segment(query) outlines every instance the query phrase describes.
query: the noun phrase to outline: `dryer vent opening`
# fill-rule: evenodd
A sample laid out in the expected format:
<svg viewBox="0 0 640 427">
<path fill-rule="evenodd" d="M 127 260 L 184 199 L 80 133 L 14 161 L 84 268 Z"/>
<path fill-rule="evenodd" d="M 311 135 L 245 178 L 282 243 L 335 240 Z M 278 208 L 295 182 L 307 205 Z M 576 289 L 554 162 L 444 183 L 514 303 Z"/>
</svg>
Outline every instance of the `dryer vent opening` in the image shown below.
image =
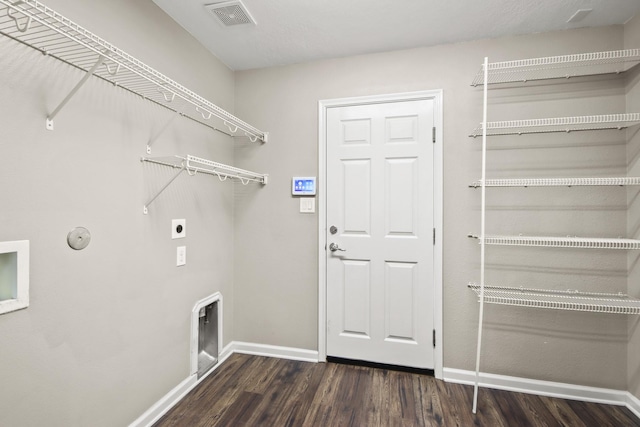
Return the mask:
<svg viewBox="0 0 640 427">
<path fill-rule="evenodd" d="M 197 303 L 192 312 L 192 347 L 191 351 L 192 355 L 192 374 L 197 374 L 198 379 L 205 375 L 217 364 L 219 360 L 221 336 L 221 316 L 222 312 L 221 299 L 218 293 Z"/>
</svg>

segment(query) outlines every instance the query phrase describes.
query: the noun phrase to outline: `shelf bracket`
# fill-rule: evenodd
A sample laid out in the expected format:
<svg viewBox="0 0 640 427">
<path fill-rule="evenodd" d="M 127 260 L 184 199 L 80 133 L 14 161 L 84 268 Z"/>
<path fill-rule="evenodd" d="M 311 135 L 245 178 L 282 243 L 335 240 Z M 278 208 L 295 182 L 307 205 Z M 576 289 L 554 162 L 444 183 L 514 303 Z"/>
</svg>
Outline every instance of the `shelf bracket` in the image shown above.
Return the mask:
<svg viewBox="0 0 640 427">
<path fill-rule="evenodd" d="M 172 177 L 143 207 L 143 212 L 146 216 L 148 213 L 148 208 L 162 192 L 172 184 L 186 169 L 183 164 L 183 166 L 181 166 L 179 172 Z M 142 158 L 141 161 L 148 161 L 144 158 Z"/>
<path fill-rule="evenodd" d="M 147 144 L 146 149 L 147 154 L 151 154 L 151 147 L 162 134 L 166 131 L 176 118 L 183 115 L 182 111 L 178 110 L 175 110 L 175 113 L 156 134 L 152 136 L 149 140 Z"/>
<path fill-rule="evenodd" d="M 54 110 L 51 114 L 49 114 L 46 120 L 46 130 L 54 130 L 54 125 L 53 121 L 55 117 L 76 93 L 96 71 L 104 62 L 107 56 L 103 55 L 100 55 L 97 61 L 94 65 L 76 85 L 71 91 Z"/>
</svg>

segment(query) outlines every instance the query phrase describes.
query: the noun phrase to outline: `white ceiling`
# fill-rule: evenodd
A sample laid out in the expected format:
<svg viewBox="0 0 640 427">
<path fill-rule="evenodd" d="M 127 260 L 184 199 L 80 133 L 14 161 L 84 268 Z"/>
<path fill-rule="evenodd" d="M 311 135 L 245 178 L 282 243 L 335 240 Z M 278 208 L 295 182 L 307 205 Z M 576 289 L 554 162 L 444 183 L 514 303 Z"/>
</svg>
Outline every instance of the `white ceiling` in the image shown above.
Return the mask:
<svg viewBox="0 0 640 427">
<path fill-rule="evenodd" d="M 303 62 L 313 60 L 496 37 L 559 30 L 587 26 L 600 26 L 624 23 L 640 11 L 640 0 L 241 0 L 258 24 L 224 27 L 204 6 L 220 0 L 152 0 L 234 71 Z M 579 9 L 594 9 L 582 21 L 571 23 L 565 22 Z"/>
</svg>

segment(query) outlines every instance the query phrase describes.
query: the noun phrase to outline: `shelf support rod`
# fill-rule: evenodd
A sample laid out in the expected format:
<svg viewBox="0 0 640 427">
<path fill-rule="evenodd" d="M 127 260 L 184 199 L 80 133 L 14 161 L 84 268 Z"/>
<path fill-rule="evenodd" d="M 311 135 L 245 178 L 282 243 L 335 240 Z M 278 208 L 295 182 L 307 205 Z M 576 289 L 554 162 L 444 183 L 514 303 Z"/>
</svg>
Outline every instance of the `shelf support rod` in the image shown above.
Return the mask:
<svg viewBox="0 0 640 427">
<path fill-rule="evenodd" d="M 472 413 L 476 414 L 477 410 L 480 369 L 480 364 L 484 307 L 485 265 L 485 223 L 486 197 L 486 167 L 487 123 L 488 77 L 488 57 L 484 57 L 484 62 L 483 114 L 482 157 L 481 186 L 481 226 L 480 239 L 481 249 L 480 272 L 480 294 L 479 296 L 480 302 L 478 328 L 477 348 L 475 374 L 475 378 Z"/>
<path fill-rule="evenodd" d="M 144 206 L 143 208 L 143 212 L 145 215 L 148 214 L 148 208 L 162 192 L 172 184 L 186 169 L 183 164 L 183 166 L 181 166 L 179 172 L 172 177 L 156 194 L 156 195 L 151 198 Z M 150 161 L 142 157 L 141 161 Z"/>
<path fill-rule="evenodd" d="M 70 92 L 46 119 L 46 130 L 54 130 L 54 125 L 53 121 L 55 117 L 60 111 L 86 82 L 104 62 L 106 58 L 104 55 L 99 55 L 97 62 L 94 65 L 76 85 Z"/>
<path fill-rule="evenodd" d="M 162 134 L 166 131 L 176 118 L 182 115 L 182 112 L 178 110 L 175 110 L 175 113 L 156 134 L 152 136 L 149 140 L 147 144 L 146 149 L 147 154 L 151 154 L 151 147 Z"/>
</svg>

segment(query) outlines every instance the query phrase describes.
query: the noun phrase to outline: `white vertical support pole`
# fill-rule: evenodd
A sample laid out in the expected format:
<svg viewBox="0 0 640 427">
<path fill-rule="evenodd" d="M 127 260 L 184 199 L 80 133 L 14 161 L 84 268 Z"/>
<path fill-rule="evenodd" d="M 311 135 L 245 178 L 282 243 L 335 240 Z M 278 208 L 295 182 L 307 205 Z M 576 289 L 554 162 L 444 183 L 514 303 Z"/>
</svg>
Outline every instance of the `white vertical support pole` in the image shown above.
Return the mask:
<svg viewBox="0 0 640 427">
<path fill-rule="evenodd" d="M 483 116 L 482 127 L 483 131 L 482 140 L 481 202 L 481 222 L 480 241 L 481 249 L 480 272 L 480 301 L 478 329 L 475 380 L 474 390 L 473 405 L 472 411 L 475 415 L 477 408 L 481 352 L 482 334 L 484 311 L 485 262 L 485 222 L 486 200 L 486 167 L 487 123 L 488 77 L 488 57 L 484 57 L 484 64 Z"/>
<path fill-rule="evenodd" d="M 96 63 L 95 64 L 76 85 L 71 91 L 56 108 L 46 119 L 46 129 L 51 130 L 54 128 L 53 121 L 55 117 L 59 112 L 75 94 L 84 84 L 95 72 L 104 62 L 106 58 L 104 55 L 100 55 Z"/>
</svg>

